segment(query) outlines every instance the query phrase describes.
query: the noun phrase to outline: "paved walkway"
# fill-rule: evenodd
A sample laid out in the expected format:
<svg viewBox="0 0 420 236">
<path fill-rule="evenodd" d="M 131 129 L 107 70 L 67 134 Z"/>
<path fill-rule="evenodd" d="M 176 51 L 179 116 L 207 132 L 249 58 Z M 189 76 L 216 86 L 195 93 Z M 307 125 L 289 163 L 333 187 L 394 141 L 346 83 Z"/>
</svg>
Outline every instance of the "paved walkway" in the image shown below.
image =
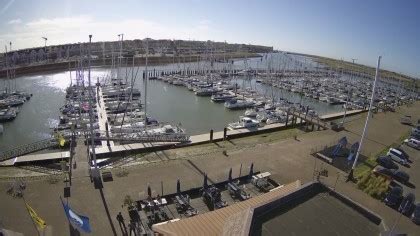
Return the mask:
<svg viewBox="0 0 420 236">
<path fill-rule="evenodd" d="M 104 100 L 102 91 L 102 87 L 99 87 L 98 92 L 98 96 L 99 100 L 97 102 L 97 109 L 98 117 L 99 129 L 102 134 L 106 133 L 106 123 L 108 119 L 107 118 L 106 106 Z M 107 146 L 107 141 L 105 140 L 101 140 L 102 146 Z M 112 141 L 110 141 L 110 146 L 114 146 L 114 142 Z M 109 134 L 111 134 L 111 132 L 109 129 Z"/>
</svg>

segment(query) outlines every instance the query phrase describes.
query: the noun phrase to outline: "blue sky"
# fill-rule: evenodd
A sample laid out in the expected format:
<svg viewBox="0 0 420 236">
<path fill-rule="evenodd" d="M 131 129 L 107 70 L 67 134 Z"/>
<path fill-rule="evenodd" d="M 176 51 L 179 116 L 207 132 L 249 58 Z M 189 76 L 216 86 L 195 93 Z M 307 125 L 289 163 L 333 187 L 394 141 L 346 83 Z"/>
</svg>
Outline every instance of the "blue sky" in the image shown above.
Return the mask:
<svg viewBox="0 0 420 236">
<path fill-rule="evenodd" d="M 88 33 L 94 35 L 93 41 L 118 40 L 117 34 L 124 33 L 127 39 L 151 37 L 156 38 L 212 40 L 221 41 L 259 44 L 272 46 L 276 49 L 321 55 L 345 60 L 358 59 L 358 63 L 375 65 L 378 54 L 383 56 L 383 67 L 420 78 L 420 1 L 416 0 L 394 1 L 390 0 L 353 1 L 311 0 L 280 0 L 274 1 L 240 0 L 191 0 L 163 1 L 159 0 L 147 1 L 105 1 L 93 0 L 89 1 L 75 0 L 0 0 L 0 47 L 12 40 L 14 49 L 44 45 L 41 36 L 46 36 L 49 44 L 86 41 Z"/>
</svg>

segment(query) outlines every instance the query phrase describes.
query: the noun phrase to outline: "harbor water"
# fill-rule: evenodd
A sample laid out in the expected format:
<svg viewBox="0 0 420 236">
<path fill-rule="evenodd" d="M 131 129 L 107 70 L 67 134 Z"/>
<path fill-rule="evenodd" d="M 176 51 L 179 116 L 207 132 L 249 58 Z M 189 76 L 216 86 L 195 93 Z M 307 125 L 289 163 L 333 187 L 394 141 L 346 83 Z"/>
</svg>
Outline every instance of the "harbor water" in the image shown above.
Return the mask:
<svg viewBox="0 0 420 236">
<path fill-rule="evenodd" d="M 23 90 L 33 95 L 29 101 L 19 107 L 20 112 L 16 119 L 10 122 L 3 123 L 4 131 L 0 136 L 0 151 L 6 150 L 21 145 L 36 142 L 50 137 L 52 128 L 58 124 L 60 113 L 59 108 L 65 104 L 65 90 L 70 84 L 70 72 L 57 72 L 41 75 L 29 75 L 16 78 L 13 82 L 18 90 Z M 159 80 L 148 80 L 147 85 L 147 114 L 161 122 L 168 122 L 181 125 L 187 133 L 192 135 L 208 132 L 212 129 L 216 131 L 222 130 L 228 123 L 237 121 L 244 112 L 243 110 L 228 110 L 221 104 L 211 102 L 210 97 L 199 97 L 185 87 L 171 85 Z M 333 106 L 310 98 L 302 97 L 297 94 L 274 88 L 256 82 L 254 78 L 245 79 L 241 76 L 230 81 L 244 88 L 249 87 L 268 97 L 274 94 L 278 97 L 287 99 L 292 102 L 300 102 L 313 108 L 321 115 L 344 110 L 340 105 Z M 92 68 L 92 83 L 96 82 L 97 78 L 101 81 L 106 81 L 105 77 L 109 74 L 110 68 Z M 144 67 L 140 67 L 135 80 L 135 87 L 140 88 L 144 97 L 144 82 L 142 78 Z M 169 64 L 171 65 L 149 67 L 149 70 L 181 69 L 185 64 Z M 255 68 L 262 61 L 258 58 L 247 60 L 248 66 Z M 130 82 L 131 68 L 120 68 L 120 75 L 128 75 L 128 82 Z M 235 68 L 240 68 L 244 66 L 244 61 L 239 60 L 234 63 Z M 193 68 L 196 63 L 186 63 L 185 66 Z M 71 77 L 75 76 L 73 71 Z"/>
</svg>

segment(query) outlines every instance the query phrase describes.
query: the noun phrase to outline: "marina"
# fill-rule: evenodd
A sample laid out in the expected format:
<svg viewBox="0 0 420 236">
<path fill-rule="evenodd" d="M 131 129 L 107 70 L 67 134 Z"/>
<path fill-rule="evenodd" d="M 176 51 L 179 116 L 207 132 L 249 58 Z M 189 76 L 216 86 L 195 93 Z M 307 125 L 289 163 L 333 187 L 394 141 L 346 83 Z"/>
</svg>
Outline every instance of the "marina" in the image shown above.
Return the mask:
<svg viewBox="0 0 420 236">
<path fill-rule="evenodd" d="M 317 127 L 331 128 L 319 122 L 323 116 L 338 114 L 345 115 L 365 109 L 369 90 L 364 93 L 361 87 L 371 87 L 371 82 L 364 78 L 342 74 L 338 71 L 321 69 L 308 59 L 304 65 L 301 58 L 282 53 L 276 54 L 265 54 L 260 57 L 241 60 L 233 60 L 231 64 L 201 62 L 155 66 L 149 70 L 145 67 L 123 67 L 118 64 L 111 65 L 111 68 L 91 68 L 92 86 L 85 86 L 88 82 L 82 70 L 78 70 L 45 76 L 52 86 L 57 86 L 67 100 L 60 109 L 61 115 L 55 115 L 56 111 L 44 115 L 44 120 L 35 120 L 44 124 L 37 128 L 44 129 L 42 133 L 35 133 L 32 143 L 49 136 L 52 140 L 57 139 L 56 131 L 67 140 L 73 135 L 88 135 L 91 128 L 95 136 L 94 140 L 98 153 L 116 152 L 136 150 L 148 147 L 142 143 L 159 142 L 159 147 L 165 143 L 190 142 L 194 143 L 209 132 L 220 133 L 227 127 L 233 135 L 235 132 L 243 133 L 242 129 L 259 130 L 281 127 L 288 122 L 296 123 L 296 119 L 311 123 L 318 119 Z M 379 95 L 376 100 L 378 109 L 389 110 L 416 98 L 413 93 L 397 86 L 384 83 L 380 85 Z M 1 139 L 1 147 L 5 150 L 14 136 L 6 131 L 15 123 L 6 123 Z M 15 78 L 15 83 L 20 86 L 21 81 L 29 78 Z M 22 139 L 23 143 L 13 143 L 13 146 L 30 144 Z M 145 95 L 149 89 L 147 101 Z M 313 70 L 302 70 L 303 67 Z M 129 148 L 124 145 L 135 146 Z M 295 69 L 291 70 L 293 64 Z M 63 81 L 53 81 L 59 79 Z"/>
<path fill-rule="evenodd" d="M 1 32 L 0 73 L 0 225 L 0 235 L 26 236 L 81 235 L 163 236 L 186 235 L 208 236 L 335 235 L 418 235 L 420 222 L 420 91 L 418 39 L 419 3 L 408 2 L 288 1 L 171 1 L 132 1 L 123 3 L 111 1 L 21 1 L 7 0 L 0 3 Z"/>
</svg>

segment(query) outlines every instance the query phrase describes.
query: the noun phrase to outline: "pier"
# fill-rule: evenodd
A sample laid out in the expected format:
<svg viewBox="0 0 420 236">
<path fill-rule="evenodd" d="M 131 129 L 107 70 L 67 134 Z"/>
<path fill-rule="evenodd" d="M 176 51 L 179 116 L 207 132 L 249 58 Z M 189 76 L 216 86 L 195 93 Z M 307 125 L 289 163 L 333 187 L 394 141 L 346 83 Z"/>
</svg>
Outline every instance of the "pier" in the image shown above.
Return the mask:
<svg viewBox="0 0 420 236">
<path fill-rule="evenodd" d="M 107 115 L 105 102 L 103 97 L 102 88 L 101 86 L 97 86 L 97 108 L 98 120 L 99 128 L 100 132 L 105 133 L 107 137 L 110 136 L 111 132 L 106 126 L 108 120 Z M 106 145 L 113 146 L 114 146 L 114 142 L 113 141 L 109 141 L 109 143 L 105 140 L 101 140 L 102 146 L 108 146 Z"/>
<path fill-rule="evenodd" d="M 313 119 L 302 117 L 301 119 L 302 114 L 296 113 L 294 117 L 295 122 L 291 122 L 286 125 L 286 123 L 271 124 L 260 127 L 249 129 L 242 129 L 230 130 L 226 132 L 226 138 L 224 135 L 224 131 L 213 132 L 191 136 L 189 142 L 169 142 L 147 143 L 137 143 L 122 145 L 116 145 L 111 148 L 106 147 L 99 147 L 95 148 L 95 152 L 98 158 L 105 158 L 141 152 L 146 152 L 167 149 L 177 147 L 182 147 L 201 144 L 215 141 L 253 135 L 266 132 L 272 132 L 281 130 L 291 126 L 310 124 L 318 125 L 324 129 L 330 128 L 326 121 L 329 120 L 339 118 L 343 116 L 345 112 L 337 112 L 339 113 L 330 114 L 322 116 L 318 119 Z M 363 110 L 346 111 L 346 116 L 356 115 L 365 111 Z"/>
<path fill-rule="evenodd" d="M 117 138 L 109 138 L 109 142 L 113 144 L 107 147 L 107 138 L 96 138 L 101 140 L 102 146 L 95 147 L 95 151 L 97 158 L 107 158 L 135 153 L 147 152 L 172 148 L 177 147 L 181 147 L 206 143 L 216 141 L 221 141 L 225 139 L 247 136 L 267 132 L 272 132 L 284 129 L 290 126 L 310 124 L 319 125 L 321 128 L 328 129 L 329 125 L 325 122 L 328 120 L 339 118 L 343 116 L 344 112 L 340 112 L 321 116 L 319 120 L 302 117 L 302 114 L 296 113 L 297 114 L 292 113 L 295 121 L 287 124 L 285 123 L 280 123 L 267 125 L 251 129 L 239 129 L 227 131 L 225 138 L 224 135 L 224 131 L 194 135 L 189 137 L 189 141 L 186 140 L 184 135 L 182 141 L 180 137 L 171 137 L 176 139 L 171 140 L 169 135 L 167 141 L 163 140 L 159 142 L 156 137 L 155 143 L 150 135 L 148 136 L 149 140 L 137 140 L 144 142 L 117 145 L 116 146 L 112 140 L 117 140 Z M 2 159 L 3 161 L 0 165 L 12 165 L 16 163 L 26 162 L 45 161 L 63 158 L 68 158 L 67 156 L 59 157 L 57 152 L 53 152 L 51 153 L 46 153 L 39 157 L 39 155 L 33 155 L 11 156 L 7 159 Z M 349 116 L 362 113 L 365 110 L 353 110 L 345 112 L 348 117 Z M 35 144 L 31 145 L 27 147 L 44 147 Z M 25 150 L 34 150 L 38 149 L 29 149 L 29 148 Z M 163 138 L 165 137 L 160 135 L 159 138 Z M 57 146 L 56 142 L 53 146 Z"/>
</svg>

